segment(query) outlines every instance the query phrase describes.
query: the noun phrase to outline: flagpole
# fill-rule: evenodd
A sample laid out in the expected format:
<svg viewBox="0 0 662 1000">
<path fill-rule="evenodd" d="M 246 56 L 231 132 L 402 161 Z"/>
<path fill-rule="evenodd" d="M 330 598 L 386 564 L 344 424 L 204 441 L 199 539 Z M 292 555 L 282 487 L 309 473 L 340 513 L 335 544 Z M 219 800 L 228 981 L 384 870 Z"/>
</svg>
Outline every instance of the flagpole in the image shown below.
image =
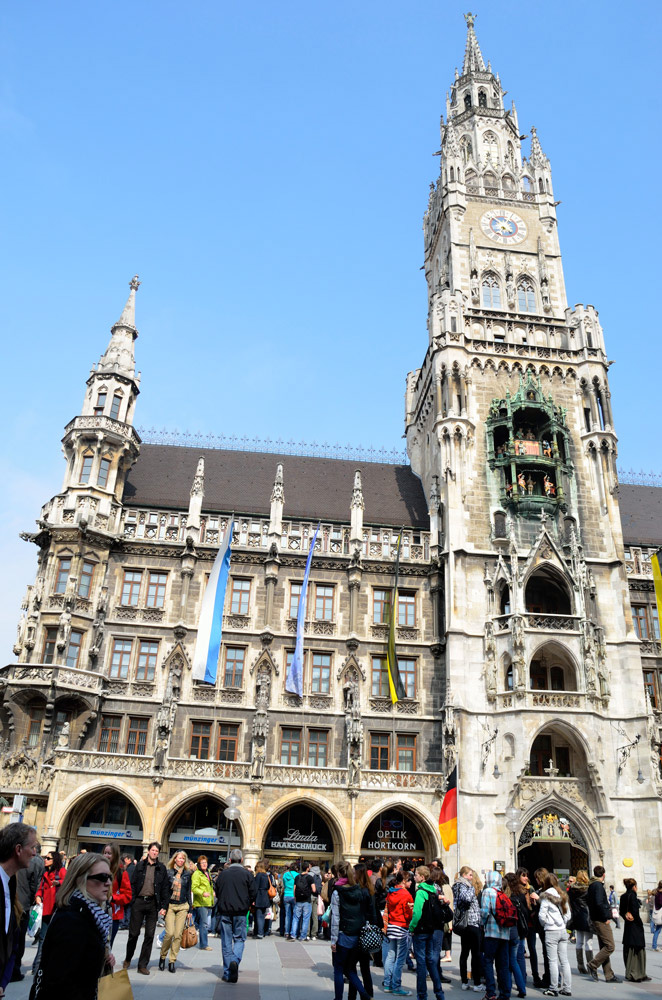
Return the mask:
<svg viewBox="0 0 662 1000">
<path fill-rule="evenodd" d="M 456 756 L 456 760 L 455 764 L 456 768 L 456 795 L 457 817 L 456 865 L 456 873 L 459 874 L 460 868 L 460 838 L 461 834 L 460 813 L 460 791 L 461 787 L 460 778 L 459 747 Z"/>
</svg>

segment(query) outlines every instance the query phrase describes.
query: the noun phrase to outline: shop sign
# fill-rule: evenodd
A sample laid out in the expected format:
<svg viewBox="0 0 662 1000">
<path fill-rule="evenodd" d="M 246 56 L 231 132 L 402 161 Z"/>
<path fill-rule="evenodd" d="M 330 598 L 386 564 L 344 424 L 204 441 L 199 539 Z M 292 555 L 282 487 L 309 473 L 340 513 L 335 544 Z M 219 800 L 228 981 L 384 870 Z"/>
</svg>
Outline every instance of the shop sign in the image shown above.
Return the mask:
<svg viewBox="0 0 662 1000">
<path fill-rule="evenodd" d="M 320 839 L 318 834 L 314 831 L 308 834 L 302 833 L 298 829 L 288 828 L 279 839 L 273 832 L 267 840 L 266 848 L 270 850 L 279 850 L 294 851 L 300 853 L 326 853 L 330 849 L 327 844 Z"/>
<path fill-rule="evenodd" d="M 126 840 L 142 842 L 143 837 L 141 829 L 137 828 L 101 827 L 84 827 L 82 826 L 78 828 L 77 835 L 80 838 L 96 837 L 108 840 Z"/>
<path fill-rule="evenodd" d="M 495 860 L 493 863 L 493 869 L 494 871 L 502 874 L 505 873 L 506 865 L 504 861 L 499 860 Z"/>
<path fill-rule="evenodd" d="M 182 830 L 176 830 L 169 836 L 169 842 L 171 846 L 176 844 L 189 845 L 203 845 L 211 847 L 220 846 L 227 847 L 228 843 L 239 846 L 240 844 L 240 839 L 238 835 L 234 834 L 230 837 L 214 831 L 209 833 L 192 831 L 187 833 Z"/>
<path fill-rule="evenodd" d="M 410 819 L 400 812 L 390 811 L 379 815 L 369 826 L 364 836 L 361 847 L 361 851 L 379 851 L 387 854 L 420 853 L 424 851 L 424 845 L 420 832 Z"/>
</svg>

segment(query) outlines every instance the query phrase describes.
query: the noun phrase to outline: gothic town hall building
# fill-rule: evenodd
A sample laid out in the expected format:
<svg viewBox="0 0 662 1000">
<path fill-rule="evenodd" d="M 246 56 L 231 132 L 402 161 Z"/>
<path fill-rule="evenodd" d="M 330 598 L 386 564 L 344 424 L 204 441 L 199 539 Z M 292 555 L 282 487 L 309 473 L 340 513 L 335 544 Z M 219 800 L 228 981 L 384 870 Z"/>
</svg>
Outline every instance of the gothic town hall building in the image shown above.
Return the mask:
<svg viewBox="0 0 662 1000">
<path fill-rule="evenodd" d="M 223 859 L 230 845 L 241 845 L 250 864 L 263 854 L 275 862 L 383 856 L 433 857 L 442 854 L 437 821 L 447 775 L 458 763 L 459 861 L 484 869 L 542 862 L 562 873 L 602 862 L 615 879 L 633 871 L 643 886 L 656 879 L 662 821 L 660 639 L 649 556 L 662 540 L 662 489 L 618 484 L 605 340 L 595 308 L 567 305 L 550 162 L 533 127 L 528 158 L 523 155 L 516 107 L 505 108 L 500 80 L 483 58 L 469 14 L 464 65 L 451 84 L 442 125 L 440 175 L 431 188 L 424 224 L 429 339 L 420 368 L 406 376 L 405 429 L 410 465 L 145 444 L 133 427 L 140 384 L 134 365 L 136 280 L 101 361 L 89 373 L 81 409 L 64 430 L 65 475 L 62 489 L 43 506 L 29 541 L 36 546 L 38 570 L 26 594 L 13 661 L 0 669 L 1 790 L 6 799 L 26 795 L 25 818 L 37 825 L 46 848 L 93 849 L 112 836 L 137 856 L 149 840 Z M 231 511 L 235 527 L 216 685 L 193 682 L 190 671 L 202 594 Z M 306 609 L 303 699 L 284 690 L 306 557 L 317 522 L 321 522 Z M 404 524 L 396 617 L 397 654 L 407 697 L 391 705 L 385 662 L 396 540 Z M 232 825 L 223 813 L 232 792 L 242 799 Z"/>
</svg>

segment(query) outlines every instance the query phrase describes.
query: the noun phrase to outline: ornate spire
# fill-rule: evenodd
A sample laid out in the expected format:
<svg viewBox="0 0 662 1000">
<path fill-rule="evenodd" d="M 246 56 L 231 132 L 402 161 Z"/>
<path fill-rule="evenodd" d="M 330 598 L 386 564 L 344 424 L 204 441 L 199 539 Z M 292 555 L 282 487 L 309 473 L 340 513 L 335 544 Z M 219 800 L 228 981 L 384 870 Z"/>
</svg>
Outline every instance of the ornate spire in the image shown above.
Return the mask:
<svg viewBox="0 0 662 1000">
<path fill-rule="evenodd" d="M 276 475 L 271 496 L 271 503 L 277 502 L 283 504 L 284 500 L 283 465 L 279 463 L 277 466 Z"/>
<path fill-rule="evenodd" d="M 130 290 L 129 296 L 119 320 L 115 323 L 113 328 L 117 326 L 127 327 L 131 329 L 135 329 L 135 294 L 141 283 L 138 278 L 138 275 L 134 275 L 129 284 Z"/>
<path fill-rule="evenodd" d="M 456 129 L 452 119 L 449 117 L 448 123 L 445 128 L 443 145 L 445 154 L 447 158 L 453 156 L 460 157 L 460 148 Z"/>
<path fill-rule="evenodd" d="M 546 162 L 546 158 L 542 150 L 537 134 L 537 129 L 533 126 L 531 128 L 531 151 L 529 161 L 531 165 L 538 166 L 543 166 Z"/>
<path fill-rule="evenodd" d="M 357 508 L 364 509 L 364 500 L 363 496 L 361 474 L 358 469 L 355 473 L 351 504 L 352 509 Z"/>
<path fill-rule="evenodd" d="M 200 457 L 190 492 L 190 497 L 199 496 L 204 496 L 204 484 L 205 464 L 204 457 Z"/>
<path fill-rule="evenodd" d="M 474 30 L 475 15 L 470 12 L 464 15 L 467 25 L 467 37 L 462 75 L 468 75 L 477 72 L 486 72 L 485 65 L 479 45 Z"/>
</svg>

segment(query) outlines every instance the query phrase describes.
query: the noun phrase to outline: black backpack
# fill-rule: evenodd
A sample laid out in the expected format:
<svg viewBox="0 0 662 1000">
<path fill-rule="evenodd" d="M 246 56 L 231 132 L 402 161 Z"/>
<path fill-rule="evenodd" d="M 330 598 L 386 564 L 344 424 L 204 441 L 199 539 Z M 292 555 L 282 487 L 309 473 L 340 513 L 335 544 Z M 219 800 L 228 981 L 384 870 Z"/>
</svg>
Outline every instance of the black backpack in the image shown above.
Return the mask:
<svg viewBox="0 0 662 1000">
<path fill-rule="evenodd" d="M 430 893 L 423 889 L 418 891 L 426 892 L 427 897 L 423 905 L 421 923 L 427 928 L 434 930 L 438 930 L 443 929 L 446 924 L 452 921 L 453 917 L 453 913 L 451 908 L 448 903 L 435 892 Z"/>
<path fill-rule="evenodd" d="M 294 883 L 294 895 L 295 901 L 302 902 L 310 901 L 311 895 L 311 877 L 307 874 L 298 874 Z"/>
</svg>

